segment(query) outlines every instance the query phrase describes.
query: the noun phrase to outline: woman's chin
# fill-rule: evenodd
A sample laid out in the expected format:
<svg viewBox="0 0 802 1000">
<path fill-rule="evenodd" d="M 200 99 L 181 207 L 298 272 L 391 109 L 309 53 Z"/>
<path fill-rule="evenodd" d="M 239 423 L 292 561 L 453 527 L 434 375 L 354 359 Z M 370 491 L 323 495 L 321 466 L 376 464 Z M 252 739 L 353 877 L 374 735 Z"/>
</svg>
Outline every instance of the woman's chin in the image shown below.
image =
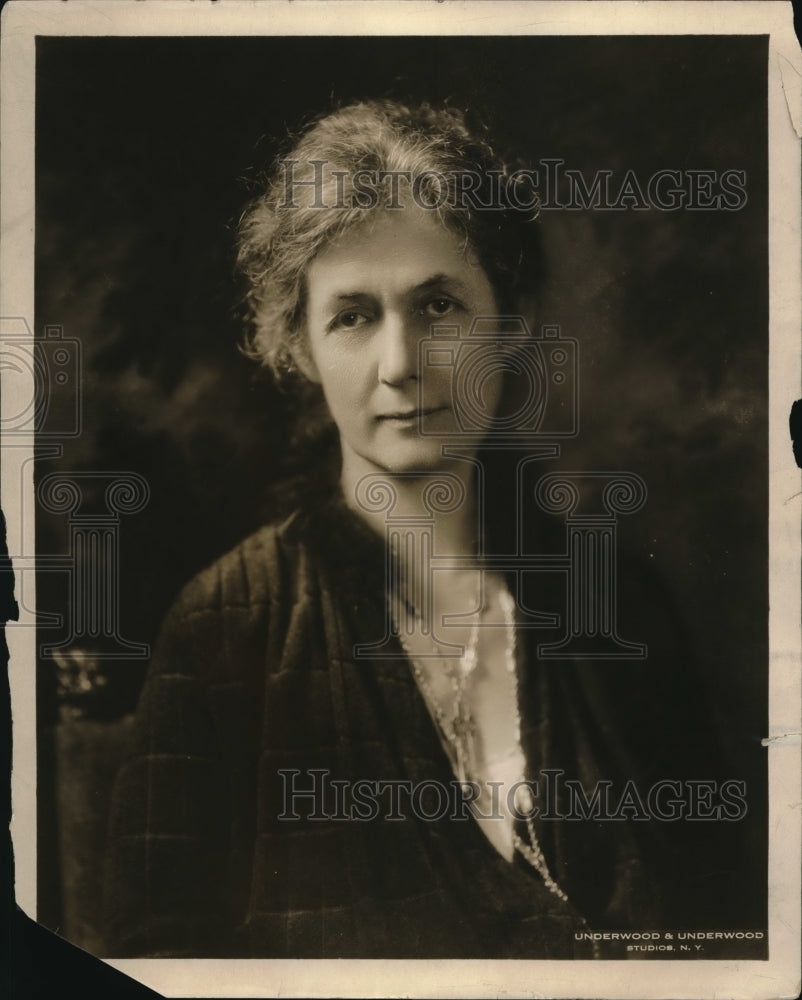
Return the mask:
<svg viewBox="0 0 802 1000">
<path fill-rule="evenodd" d="M 359 464 L 363 466 L 363 475 L 370 469 L 377 473 L 384 472 L 390 475 L 420 476 L 429 476 L 435 473 L 453 470 L 456 459 L 443 454 L 444 446 L 441 441 L 417 441 L 411 442 L 400 442 L 391 448 L 384 448 L 374 453 L 363 453 Z"/>
</svg>

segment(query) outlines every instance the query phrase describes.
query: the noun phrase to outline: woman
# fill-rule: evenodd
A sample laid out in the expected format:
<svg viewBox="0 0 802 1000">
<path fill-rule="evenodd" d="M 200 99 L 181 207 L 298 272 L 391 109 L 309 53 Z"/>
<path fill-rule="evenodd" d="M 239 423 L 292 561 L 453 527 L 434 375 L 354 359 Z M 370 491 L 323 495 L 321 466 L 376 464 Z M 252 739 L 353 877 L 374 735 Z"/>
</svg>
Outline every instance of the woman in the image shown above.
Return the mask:
<svg viewBox="0 0 802 1000">
<path fill-rule="evenodd" d="M 134 749 L 117 780 L 107 872 L 111 955 L 331 957 L 566 957 L 592 955 L 578 930 L 650 926 L 657 917 L 657 888 L 645 892 L 647 854 L 642 823 L 550 822 L 547 776 L 565 772 L 588 788 L 636 772 L 619 732 L 622 686 L 610 693 L 586 665 L 538 663 L 517 576 L 490 558 L 506 550 L 492 506 L 493 464 L 518 454 L 498 445 L 497 432 L 524 410 L 513 384 L 528 348 L 520 317 L 529 319 L 538 277 L 531 174 L 511 170 L 457 112 L 371 101 L 341 109 L 309 127 L 248 209 L 240 228 L 240 262 L 250 284 L 251 352 L 277 372 L 318 384 L 339 433 L 342 456 L 340 493 L 252 536 L 186 586 L 164 624 L 137 717 Z"/>
</svg>

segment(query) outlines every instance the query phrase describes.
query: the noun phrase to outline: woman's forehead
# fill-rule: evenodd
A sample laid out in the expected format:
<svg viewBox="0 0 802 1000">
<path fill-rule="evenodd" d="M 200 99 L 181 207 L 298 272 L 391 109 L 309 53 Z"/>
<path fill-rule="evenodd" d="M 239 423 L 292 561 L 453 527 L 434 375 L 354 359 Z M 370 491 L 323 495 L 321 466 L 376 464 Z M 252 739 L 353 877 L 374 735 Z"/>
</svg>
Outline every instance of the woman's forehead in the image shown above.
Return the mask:
<svg viewBox="0 0 802 1000">
<path fill-rule="evenodd" d="M 308 268 L 307 281 L 311 295 L 316 290 L 325 294 L 352 286 L 356 289 L 378 284 L 393 290 L 416 287 L 437 277 L 447 281 L 475 284 L 478 276 L 486 277 L 465 239 L 445 226 L 436 212 L 412 207 L 401 210 L 379 210 L 369 213 L 363 223 L 349 229 L 317 254 Z"/>
</svg>

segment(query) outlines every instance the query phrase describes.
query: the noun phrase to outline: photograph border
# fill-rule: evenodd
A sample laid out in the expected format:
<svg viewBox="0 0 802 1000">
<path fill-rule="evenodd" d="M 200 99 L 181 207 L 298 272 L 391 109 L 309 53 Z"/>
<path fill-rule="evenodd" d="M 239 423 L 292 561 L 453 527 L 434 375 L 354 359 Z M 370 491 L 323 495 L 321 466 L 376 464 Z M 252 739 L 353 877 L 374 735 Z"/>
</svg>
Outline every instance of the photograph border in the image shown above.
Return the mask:
<svg viewBox="0 0 802 1000">
<path fill-rule="evenodd" d="M 230 36 L 291 35 L 769 35 L 769 144 L 769 730 L 765 735 L 769 772 L 769 961 L 693 960 L 565 961 L 108 959 L 106 963 L 167 996 L 410 996 L 689 997 L 740 996 L 773 998 L 797 995 L 799 986 L 802 811 L 799 807 L 801 722 L 800 549 L 801 474 L 793 461 L 787 421 L 792 403 L 802 395 L 800 368 L 801 251 L 800 140 L 802 133 L 802 55 L 794 32 L 791 3 L 754 0 L 711 2 L 596 2 L 537 0 L 526 3 L 484 0 L 397 3 L 317 0 L 207 3 L 173 0 L 144 4 L 127 0 L 61 3 L 56 0 L 13 0 L 3 8 L 0 48 L 1 129 L 0 142 L 2 256 L 0 260 L 0 318 L 23 318 L 33 330 L 35 37 L 39 35 L 226 35 Z M 12 823 L 18 905 L 33 918 L 36 914 L 36 747 L 35 632 L 27 612 L 7 629 L 13 726 Z M 21 526 L 23 552 L 36 552 L 34 521 L 18 488 L 22 475 L 34 476 L 32 435 L 2 440 L 2 507 L 8 526 Z M 16 413 L 13 393 L 3 393 L 3 414 Z M 15 571 L 25 568 L 11 551 Z"/>
</svg>

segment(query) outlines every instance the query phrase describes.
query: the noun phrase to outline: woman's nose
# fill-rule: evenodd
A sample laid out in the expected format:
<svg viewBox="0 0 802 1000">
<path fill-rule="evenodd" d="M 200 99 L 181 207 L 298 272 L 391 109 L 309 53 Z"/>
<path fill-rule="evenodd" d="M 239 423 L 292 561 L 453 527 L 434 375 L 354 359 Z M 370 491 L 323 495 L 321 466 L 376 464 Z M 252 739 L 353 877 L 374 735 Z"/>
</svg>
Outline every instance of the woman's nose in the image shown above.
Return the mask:
<svg viewBox="0 0 802 1000">
<path fill-rule="evenodd" d="M 377 339 L 378 357 L 378 375 L 379 381 L 389 385 L 399 385 L 411 379 L 416 381 L 418 373 L 418 338 L 416 325 L 412 320 L 399 315 L 388 314 L 384 319 L 380 335 Z"/>
</svg>

